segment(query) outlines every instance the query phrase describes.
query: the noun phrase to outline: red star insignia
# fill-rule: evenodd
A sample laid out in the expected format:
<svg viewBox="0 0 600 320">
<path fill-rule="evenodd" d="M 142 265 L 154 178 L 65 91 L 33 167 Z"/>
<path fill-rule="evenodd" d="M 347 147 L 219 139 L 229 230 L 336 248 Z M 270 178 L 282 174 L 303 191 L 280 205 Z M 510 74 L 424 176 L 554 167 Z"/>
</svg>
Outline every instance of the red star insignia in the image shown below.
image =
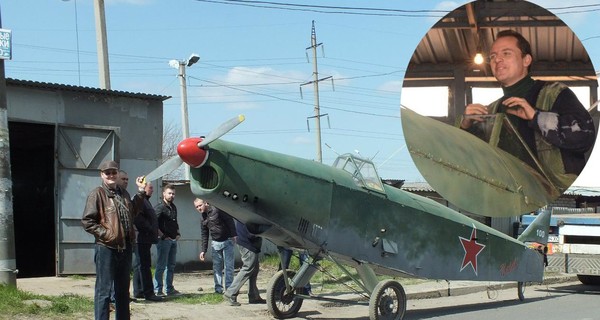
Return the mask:
<svg viewBox="0 0 600 320">
<path fill-rule="evenodd" d="M 474 226 L 469 240 L 459 236 L 459 239 L 464 249 L 465 253 L 460 271 L 462 271 L 470 263 L 476 276 L 478 272 L 477 269 L 477 256 L 482 252 L 485 247 L 483 244 L 477 243 L 476 238 L 476 229 Z"/>
</svg>

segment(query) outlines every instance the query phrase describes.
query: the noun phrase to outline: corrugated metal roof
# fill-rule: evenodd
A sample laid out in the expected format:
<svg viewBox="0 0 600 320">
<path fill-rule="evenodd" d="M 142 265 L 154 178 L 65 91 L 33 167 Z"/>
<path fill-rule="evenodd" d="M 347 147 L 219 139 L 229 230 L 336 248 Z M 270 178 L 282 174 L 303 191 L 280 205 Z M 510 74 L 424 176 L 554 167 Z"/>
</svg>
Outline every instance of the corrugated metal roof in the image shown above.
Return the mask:
<svg viewBox="0 0 600 320">
<path fill-rule="evenodd" d="M 600 187 L 594 187 L 574 186 L 570 186 L 565 192 L 565 194 L 572 195 L 579 195 L 583 196 L 592 197 L 596 196 L 600 197 Z"/>
<path fill-rule="evenodd" d="M 426 182 L 406 182 L 402 185 L 401 189 L 405 191 L 412 192 L 437 192 Z"/>
<path fill-rule="evenodd" d="M 108 94 L 114 96 L 120 96 L 164 101 L 172 97 L 170 96 L 166 96 L 153 94 L 137 93 L 114 90 L 108 90 L 104 89 L 71 85 L 52 83 L 41 82 L 35 81 L 14 79 L 12 78 L 7 78 L 6 81 L 7 85 L 31 87 L 35 88 L 50 89 L 65 90 L 99 94 Z"/>
<path fill-rule="evenodd" d="M 495 82 L 488 64 L 474 65 L 473 59 L 478 50 L 486 56 L 498 32 L 507 29 L 517 30 L 531 43 L 533 57 L 532 76 L 563 81 L 596 80 L 597 78 L 590 59 L 582 43 L 567 25 L 548 10 L 526 1 L 516 1 L 498 0 L 496 1 L 478 1 L 469 3 L 453 11 L 433 26 L 418 45 L 411 59 L 409 67 L 404 80 L 419 79 L 451 78 L 457 67 L 463 67 L 467 80 L 474 77 L 474 80 Z"/>
</svg>

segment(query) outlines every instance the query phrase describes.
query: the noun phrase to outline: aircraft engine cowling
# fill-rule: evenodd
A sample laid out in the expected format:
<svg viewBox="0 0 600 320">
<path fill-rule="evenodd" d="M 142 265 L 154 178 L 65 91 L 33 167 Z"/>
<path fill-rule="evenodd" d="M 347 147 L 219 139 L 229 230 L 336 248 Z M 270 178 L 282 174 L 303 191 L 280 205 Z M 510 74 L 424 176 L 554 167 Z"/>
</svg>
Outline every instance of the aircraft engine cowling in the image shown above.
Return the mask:
<svg viewBox="0 0 600 320">
<path fill-rule="evenodd" d="M 192 167 L 195 168 L 201 167 L 206 161 L 208 158 L 208 151 L 203 149 L 199 147 L 199 143 L 203 141 L 203 138 L 195 137 L 185 139 L 178 144 L 177 148 L 177 152 L 180 158 L 186 163 Z"/>
</svg>

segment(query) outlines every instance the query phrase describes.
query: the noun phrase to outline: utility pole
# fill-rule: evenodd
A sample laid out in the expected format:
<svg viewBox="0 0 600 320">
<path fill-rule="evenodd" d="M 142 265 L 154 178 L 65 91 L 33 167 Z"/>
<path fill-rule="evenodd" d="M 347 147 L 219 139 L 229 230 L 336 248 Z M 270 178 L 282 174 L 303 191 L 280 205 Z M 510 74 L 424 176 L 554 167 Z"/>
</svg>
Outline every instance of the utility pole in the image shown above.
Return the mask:
<svg viewBox="0 0 600 320">
<path fill-rule="evenodd" d="M 14 237 L 14 221 L 12 195 L 12 186 L 9 137 L 7 110 L 6 84 L 4 59 L 0 59 L 0 284 L 3 284 L 16 287 L 16 259 Z M 0 11 L 0 30 L 2 27 Z"/>
<path fill-rule="evenodd" d="M 322 115 L 320 114 L 319 95 L 319 82 L 325 80 L 332 78 L 331 76 L 320 79 L 318 77 L 317 56 L 316 51 L 317 47 L 322 45 L 322 43 L 317 43 L 315 26 L 315 22 L 313 19 L 312 23 L 311 40 L 311 46 L 305 50 L 312 49 L 313 57 L 313 74 L 314 80 L 301 84 L 301 86 L 309 84 L 314 84 L 314 110 L 315 114 L 314 117 L 316 121 L 316 131 L 317 157 L 317 161 L 322 162 L 322 153 L 321 132 L 320 119 Z"/>
<path fill-rule="evenodd" d="M 98 61 L 100 88 L 110 90 L 110 77 L 108 55 L 106 26 L 104 6 L 104 0 L 95 0 L 94 3 L 95 18 L 96 30 L 96 36 Z"/>
<path fill-rule="evenodd" d="M 189 136 L 189 127 L 188 112 L 187 95 L 186 68 L 191 66 L 200 60 L 199 54 L 192 53 L 187 60 L 170 60 L 169 65 L 174 68 L 178 69 L 178 76 L 180 80 L 181 103 L 182 135 L 183 139 L 187 139 Z M 184 173 L 185 171 L 185 179 L 190 180 L 189 170 L 189 166 L 186 163 Z"/>
</svg>

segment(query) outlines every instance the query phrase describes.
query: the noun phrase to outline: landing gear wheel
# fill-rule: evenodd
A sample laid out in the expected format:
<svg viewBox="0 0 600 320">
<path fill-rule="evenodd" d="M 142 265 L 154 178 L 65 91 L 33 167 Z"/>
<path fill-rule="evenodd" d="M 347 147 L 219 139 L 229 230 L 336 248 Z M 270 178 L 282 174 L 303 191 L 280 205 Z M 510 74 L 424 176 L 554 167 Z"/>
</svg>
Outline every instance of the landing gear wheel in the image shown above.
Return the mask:
<svg viewBox="0 0 600 320">
<path fill-rule="evenodd" d="M 373 290 L 369 303 L 369 315 L 371 320 L 376 320 L 389 319 L 400 320 L 404 318 L 407 303 L 405 291 L 399 282 L 392 280 L 385 280 L 378 283 Z"/>
<path fill-rule="evenodd" d="M 525 299 L 525 294 L 524 296 L 526 285 L 524 282 L 518 282 L 517 291 L 519 300 L 522 301 L 526 300 Z"/>
<path fill-rule="evenodd" d="M 283 270 L 279 270 L 270 280 L 267 287 L 267 307 L 270 314 L 277 319 L 282 319 L 294 317 L 298 312 L 302 305 L 303 299 L 294 295 L 298 292 L 303 293 L 304 288 L 294 288 L 291 293 L 286 293 L 286 287 L 284 279 Z M 291 270 L 287 270 L 287 277 L 290 279 L 294 277 L 295 272 Z"/>
</svg>

